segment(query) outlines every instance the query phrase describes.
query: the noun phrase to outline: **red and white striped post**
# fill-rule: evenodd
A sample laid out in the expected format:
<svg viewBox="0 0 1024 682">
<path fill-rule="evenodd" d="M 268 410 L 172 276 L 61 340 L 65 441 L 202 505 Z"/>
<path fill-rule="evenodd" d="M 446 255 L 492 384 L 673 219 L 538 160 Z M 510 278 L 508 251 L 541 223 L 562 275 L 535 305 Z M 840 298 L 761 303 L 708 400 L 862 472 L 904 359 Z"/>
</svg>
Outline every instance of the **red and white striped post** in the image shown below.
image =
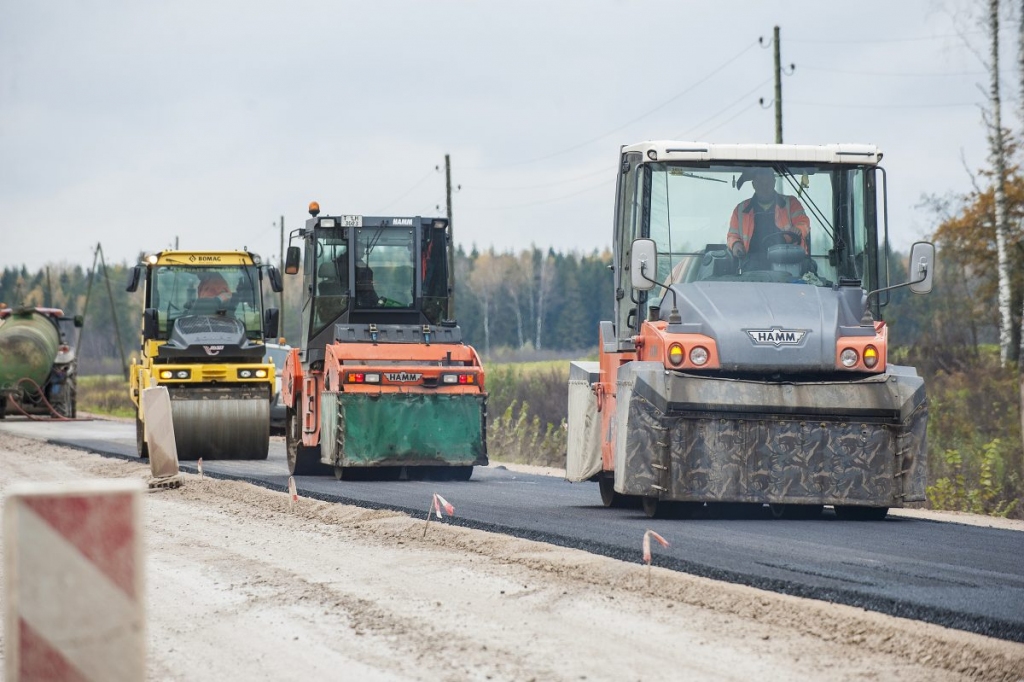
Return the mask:
<svg viewBox="0 0 1024 682">
<path fill-rule="evenodd" d="M 10 682 L 35 680 L 102 681 L 141 680 L 145 678 L 145 623 L 141 510 L 143 485 L 141 481 L 110 480 L 63 485 L 50 483 L 12 485 L 4 502 L 5 679 Z"/>
</svg>

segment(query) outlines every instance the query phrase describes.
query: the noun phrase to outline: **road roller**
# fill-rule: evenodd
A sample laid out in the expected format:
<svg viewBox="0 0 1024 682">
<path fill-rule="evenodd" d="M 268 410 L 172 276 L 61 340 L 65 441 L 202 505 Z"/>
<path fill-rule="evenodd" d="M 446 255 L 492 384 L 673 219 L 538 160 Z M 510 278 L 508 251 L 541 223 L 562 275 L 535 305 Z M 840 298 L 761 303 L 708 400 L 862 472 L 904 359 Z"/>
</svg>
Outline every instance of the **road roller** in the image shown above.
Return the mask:
<svg viewBox="0 0 1024 682">
<path fill-rule="evenodd" d="M 286 442 L 289 472 L 295 475 L 318 475 L 422 478 L 470 480 L 474 467 L 487 465 L 485 374 L 476 350 L 464 342 L 461 329 L 454 320 L 451 229 L 448 219 L 396 216 L 325 215 L 313 201 L 304 227 L 292 232 L 290 239 L 303 244 L 288 247 L 285 266 L 286 275 L 303 275 L 302 337 L 299 346 L 291 350 L 282 373 L 282 399 L 286 406 Z"/>
<path fill-rule="evenodd" d="M 8 413 L 74 418 L 76 414 L 76 383 L 77 359 L 75 329 L 82 326 L 82 316 L 66 316 L 62 309 L 41 307 L 2 307 L 0 311 L 0 420 Z"/>
<path fill-rule="evenodd" d="M 126 291 L 133 292 L 143 286 L 144 298 L 139 359 L 133 358 L 130 375 L 130 397 L 136 407 L 136 432 L 139 457 L 147 458 L 146 417 L 140 396 L 143 388 L 166 386 L 171 400 L 172 422 L 179 459 L 267 459 L 269 447 L 270 403 L 275 387 L 275 364 L 265 361 L 265 338 L 277 338 L 280 315 L 277 308 L 263 308 L 263 284 L 266 277 L 273 292 L 282 292 L 282 280 L 278 268 L 263 263 L 259 255 L 248 251 L 187 251 L 173 250 L 148 255 L 130 270 Z"/>
</svg>

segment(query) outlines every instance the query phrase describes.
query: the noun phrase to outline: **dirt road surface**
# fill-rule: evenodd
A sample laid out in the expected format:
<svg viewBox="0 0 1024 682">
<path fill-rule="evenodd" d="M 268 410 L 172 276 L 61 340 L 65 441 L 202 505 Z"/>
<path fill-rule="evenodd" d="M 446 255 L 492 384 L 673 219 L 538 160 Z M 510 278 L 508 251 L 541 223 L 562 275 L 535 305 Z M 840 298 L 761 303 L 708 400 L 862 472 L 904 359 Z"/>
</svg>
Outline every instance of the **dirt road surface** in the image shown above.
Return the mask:
<svg viewBox="0 0 1024 682">
<path fill-rule="evenodd" d="M 247 484 L 187 476 L 183 489 L 149 492 L 145 498 L 148 665 L 150 680 L 679 680 L 889 680 L 1024 679 L 1024 646 L 848 607 L 786 596 L 643 566 L 637 537 L 637 563 L 627 563 L 563 548 L 432 522 L 425 529 L 423 518 L 302 499 L 291 509 L 289 496 Z M 17 481 L 73 481 L 103 478 L 148 478 L 145 466 L 4 435 L 0 448 L 0 494 Z"/>
</svg>

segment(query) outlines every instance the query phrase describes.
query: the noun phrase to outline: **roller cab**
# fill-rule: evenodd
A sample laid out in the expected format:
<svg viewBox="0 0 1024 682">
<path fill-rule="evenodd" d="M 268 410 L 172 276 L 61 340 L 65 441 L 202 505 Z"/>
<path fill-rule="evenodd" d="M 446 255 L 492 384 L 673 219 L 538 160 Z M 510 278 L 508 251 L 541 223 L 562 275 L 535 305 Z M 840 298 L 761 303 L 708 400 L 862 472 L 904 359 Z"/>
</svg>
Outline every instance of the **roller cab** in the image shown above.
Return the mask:
<svg viewBox="0 0 1024 682">
<path fill-rule="evenodd" d="M 139 359 L 133 359 L 130 376 L 130 396 L 137 409 L 137 438 L 140 457 L 148 456 L 145 438 L 145 415 L 140 398 L 142 389 L 159 385 L 167 387 L 171 400 L 173 425 L 179 459 L 266 459 L 269 448 L 270 401 L 275 389 L 275 364 L 265 361 L 265 338 L 277 336 L 279 310 L 272 308 L 264 309 L 262 292 L 265 276 L 273 292 L 282 291 L 280 275 L 274 266 L 263 265 L 258 255 L 244 251 L 228 252 L 198 252 L 166 251 L 151 255 L 131 270 L 127 289 L 131 292 L 144 285 L 144 305 Z"/>
</svg>

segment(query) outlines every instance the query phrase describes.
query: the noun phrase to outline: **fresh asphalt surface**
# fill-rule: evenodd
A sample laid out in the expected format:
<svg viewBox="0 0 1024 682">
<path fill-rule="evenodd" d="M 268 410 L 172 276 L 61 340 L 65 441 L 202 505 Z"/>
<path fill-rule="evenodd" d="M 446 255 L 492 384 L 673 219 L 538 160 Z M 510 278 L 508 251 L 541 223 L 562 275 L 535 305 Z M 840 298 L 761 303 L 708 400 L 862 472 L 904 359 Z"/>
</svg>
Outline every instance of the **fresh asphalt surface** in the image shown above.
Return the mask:
<svg viewBox="0 0 1024 682">
<path fill-rule="evenodd" d="M 453 503 L 456 515 L 444 522 L 578 549 L 631 562 L 640 562 L 643 531 L 651 528 L 670 541 L 670 548 L 655 547 L 654 565 L 783 593 L 840 603 L 1024 643 L 1024 532 L 889 516 L 882 522 L 842 522 L 828 510 L 814 521 L 773 520 L 767 512 L 753 511 L 739 517 L 708 514 L 690 520 L 650 520 L 638 509 L 607 509 L 602 506 L 596 483 L 569 484 L 561 478 L 512 472 L 500 467 L 476 467 L 471 481 L 337 481 L 332 477 L 295 477 L 299 495 L 363 507 L 392 509 L 424 518 L 434 491 Z M 114 457 L 136 459 L 134 425 L 108 421 L 53 422 L 9 418 L 0 423 L 0 434 L 7 432 Z M 283 439 L 274 438 L 266 461 L 204 461 L 204 473 L 214 477 L 245 480 L 270 489 L 286 491 L 288 478 Z M 181 462 L 182 470 L 195 472 L 196 462 Z"/>
</svg>

